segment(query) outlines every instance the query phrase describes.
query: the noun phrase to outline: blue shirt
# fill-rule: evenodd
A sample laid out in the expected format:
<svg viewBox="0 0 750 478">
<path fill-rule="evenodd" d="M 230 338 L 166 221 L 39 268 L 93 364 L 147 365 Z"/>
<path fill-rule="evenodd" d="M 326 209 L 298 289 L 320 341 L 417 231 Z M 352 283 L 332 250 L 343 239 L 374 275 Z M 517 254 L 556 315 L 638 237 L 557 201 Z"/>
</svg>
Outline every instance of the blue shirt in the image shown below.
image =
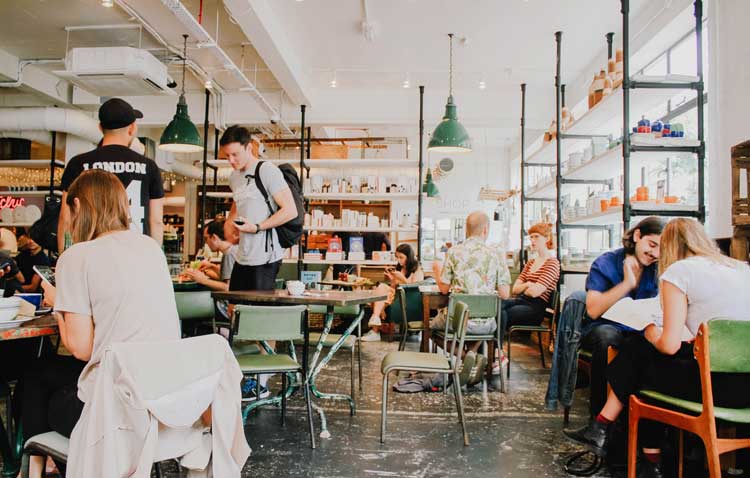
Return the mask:
<svg viewBox="0 0 750 478">
<path fill-rule="evenodd" d="M 620 283 L 624 280 L 624 273 L 623 266 L 626 254 L 624 249 L 620 248 L 603 254 L 594 261 L 590 269 L 586 282 L 586 291 L 592 290 L 602 292 L 606 292 Z M 634 299 L 644 299 L 656 297 L 658 293 L 657 264 L 655 263 L 644 268 L 639 282 L 637 287 L 629 292 L 628 296 Z M 628 327 L 612 322 L 606 321 L 624 330 L 629 330 Z"/>
</svg>

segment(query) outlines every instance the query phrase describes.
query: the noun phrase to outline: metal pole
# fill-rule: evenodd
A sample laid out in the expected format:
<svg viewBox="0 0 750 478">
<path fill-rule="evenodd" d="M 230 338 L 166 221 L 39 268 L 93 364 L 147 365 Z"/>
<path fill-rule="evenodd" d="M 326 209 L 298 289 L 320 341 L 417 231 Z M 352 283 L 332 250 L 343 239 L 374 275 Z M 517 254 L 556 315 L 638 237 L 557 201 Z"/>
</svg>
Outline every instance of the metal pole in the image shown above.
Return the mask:
<svg viewBox="0 0 750 478">
<path fill-rule="evenodd" d="M 205 225 L 206 215 L 206 197 L 207 189 L 206 180 L 208 161 L 208 146 L 209 124 L 210 89 L 205 88 L 205 110 L 203 136 L 203 160 L 202 164 L 201 203 L 201 215 L 199 223 L 200 227 L 198 236 L 200 237 L 202 243 L 202 233 Z"/>
<path fill-rule="evenodd" d="M 524 192 L 525 186 L 525 112 L 526 90 L 526 84 L 522 82 L 521 87 L 521 116 L 520 125 L 521 129 L 520 136 L 521 161 L 520 184 L 520 249 L 519 254 L 520 268 L 523 269 L 525 262 L 524 252 L 525 210 L 524 206 L 525 200 L 525 196 Z"/>
<path fill-rule="evenodd" d="M 421 262 L 422 232 L 422 226 L 421 228 L 423 209 L 423 198 L 421 190 L 422 186 L 423 162 L 423 141 L 424 129 L 423 110 L 424 86 L 419 85 L 419 147 L 418 170 L 418 182 L 417 186 L 418 190 L 418 207 L 417 230 L 417 259 Z"/>
<path fill-rule="evenodd" d="M 613 56 L 613 42 L 614 32 L 610 32 L 605 35 L 605 37 L 607 42 L 608 60 L 612 58 Z"/>
<path fill-rule="evenodd" d="M 696 24 L 695 28 L 696 32 L 697 72 L 699 79 L 697 89 L 697 133 L 700 144 L 700 148 L 698 154 L 698 205 L 699 221 L 705 222 L 706 213 L 705 206 L 705 168 L 704 164 L 705 160 L 704 123 L 704 87 L 703 54 L 702 36 L 703 30 L 703 0 L 695 0 L 695 8 L 694 12 Z"/>
<path fill-rule="evenodd" d="M 561 234 L 562 230 L 561 225 L 562 216 L 560 211 L 561 193 L 562 180 L 561 171 L 561 98 L 562 94 L 561 83 L 561 45 L 562 31 L 555 32 L 556 50 L 556 65 L 555 86 L 556 92 L 555 96 L 556 100 L 556 154 L 557 164 L 555 181 L 556 185 L 556 242 L 557 256 L 558 260 L 562 261 L 561 250 Z"/>
<path fill-rule="evenodd" d="M 56 132 L 52 130 L 51 136 L 52 134 L 51 143 L 51 157 L 49 191 L 50 196 L 54 196 L 54 179 L 56 155 Z"/>
<path fill-rule="evenodd" d="M 566 86 L 567 85 L 563 84 L 561 86 L 561 102 L 562 108 L 565 108 L 566 104 Z"/>
<path fill-rule="evenodd" d="M 305 152 L 305 115 L 306 105 L 300 105 L 301 115 L 300 140 L 300 183 L 302 187 Z M 301 237 L 298 243 L 297 278 L 301 281 L 301 273 L 303 269 L 303 252 Z"/>
<path fill-rule="evenodd" d="M 630 123 L 630 104 L 629 100 L 630 94 L 629 55 L 629 0 L 621 0 L 623 47 L 623 138 L 622 146 L 623 164 L 623 226 L 625 230 L 629 229 L 631 215 L 630 188 L 630 156 L 631 152 Z"/>
</svg>

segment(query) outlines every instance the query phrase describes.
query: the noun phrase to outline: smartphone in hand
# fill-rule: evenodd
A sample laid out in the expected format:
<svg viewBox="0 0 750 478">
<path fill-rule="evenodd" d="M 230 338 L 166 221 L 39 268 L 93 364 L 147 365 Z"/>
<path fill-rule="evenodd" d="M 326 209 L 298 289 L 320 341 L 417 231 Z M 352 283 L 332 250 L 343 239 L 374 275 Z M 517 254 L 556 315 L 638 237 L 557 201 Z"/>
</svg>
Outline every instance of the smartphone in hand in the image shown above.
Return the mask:
<svg viewBox="0 0 750 478">
<path fill-rule="evenodd" d="M 49 266 L 38 266 L 34 265 L 33 269 L 41 278 L 43 280 L 50 285 L 54 287 L 55 285 L 55 279 L 54 274 L 52 270 Z"/>
</svg>

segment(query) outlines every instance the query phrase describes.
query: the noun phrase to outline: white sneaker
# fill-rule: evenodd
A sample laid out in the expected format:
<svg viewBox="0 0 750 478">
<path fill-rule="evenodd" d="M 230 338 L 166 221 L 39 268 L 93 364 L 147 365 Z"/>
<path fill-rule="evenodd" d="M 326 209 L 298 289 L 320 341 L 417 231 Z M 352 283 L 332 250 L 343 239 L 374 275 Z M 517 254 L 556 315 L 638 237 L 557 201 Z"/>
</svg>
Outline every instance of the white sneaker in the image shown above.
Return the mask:
<svg viewBox="0 0 750 478">
<path fill-rule="evenodd" d="M 379 332 L 374 332 L 373 330 L 369 330 L 367 334 L 363 335 L 360 339 L 362 341 L 367 342 L 371 342 L 380 341 L 381 337 Z"/>
</svg>

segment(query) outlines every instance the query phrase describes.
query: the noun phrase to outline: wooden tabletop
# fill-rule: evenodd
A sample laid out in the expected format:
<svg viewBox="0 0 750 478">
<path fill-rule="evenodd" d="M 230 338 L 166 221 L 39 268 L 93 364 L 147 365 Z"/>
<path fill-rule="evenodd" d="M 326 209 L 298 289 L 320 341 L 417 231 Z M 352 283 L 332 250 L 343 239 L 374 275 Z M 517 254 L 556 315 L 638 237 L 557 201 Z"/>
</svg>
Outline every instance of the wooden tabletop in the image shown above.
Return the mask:
<svg viewBox="0 0 750 478">
<path fill-rule="evenodd" d="M 292 296 L 285 290 L 271 290 L 269 291 L 229 291 L 213 292 L 212 296 L 216 299 L 234 302 L 275 303 L 289 305 L 312 305 L 343 306 L 364 304 L 387 299 L 387 295 L 373 290 L 335 291 L 307 291 L 301 296 Z"/>
<path fill-rule="evenodd" d="M 50 335 L 54 335 L 58 333 L 57 321 L 52 314 L 47 314 L 22 324 L 18 327 L 0 330 L 0 341 L 40 337 Z"/>
<path fill-rule="evenodd" d="M 340 287 L 351 287 L 349 288 L 358 287 L 372 287 L 376 284 L 370 280 L 370 282 L 360 283 L 338 280 L 321 280 L 316 282 L 317 284 L 329 286 Z"/>
</svg>

